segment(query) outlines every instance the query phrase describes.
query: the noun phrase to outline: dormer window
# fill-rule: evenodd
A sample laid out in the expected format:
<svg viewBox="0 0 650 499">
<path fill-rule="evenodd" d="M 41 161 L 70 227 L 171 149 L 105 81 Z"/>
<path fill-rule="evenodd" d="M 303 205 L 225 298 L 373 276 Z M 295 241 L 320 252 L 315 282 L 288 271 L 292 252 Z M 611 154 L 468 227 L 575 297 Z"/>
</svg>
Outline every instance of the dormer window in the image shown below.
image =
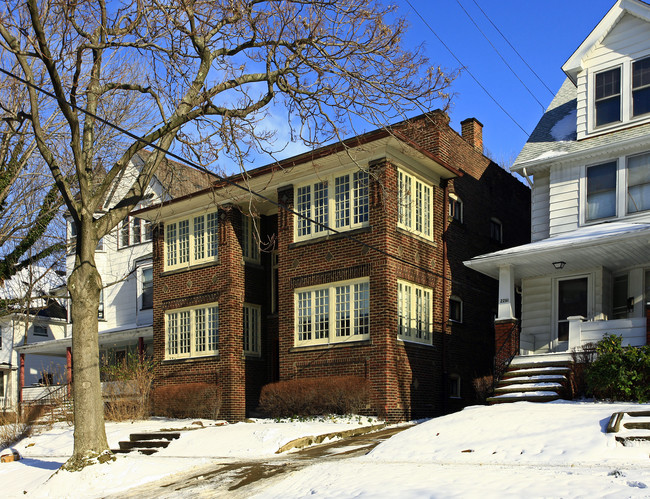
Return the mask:
<svg viewBox="0 0 650 499">
<path fill-rule="evenodd" d="M 620 67 L 601 72 L 596 74 L 595 89 L 595 126 L 600 126 L 621 121 L 621 68 Z"/>
<path fill-rule="evenodd" d="M 639 60 L 633 63 L 632 68 L 632 80 L 633 117 L 639 116 L 645 114 L 650 113 L 650 57 Z"/>
</svg>

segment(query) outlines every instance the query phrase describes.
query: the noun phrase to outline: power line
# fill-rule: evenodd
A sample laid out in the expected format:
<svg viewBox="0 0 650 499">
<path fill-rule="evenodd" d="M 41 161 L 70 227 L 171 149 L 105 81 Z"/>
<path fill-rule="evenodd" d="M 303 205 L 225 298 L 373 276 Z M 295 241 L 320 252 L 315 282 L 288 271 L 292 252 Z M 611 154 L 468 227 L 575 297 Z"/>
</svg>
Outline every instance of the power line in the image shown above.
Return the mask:
<svg viewBox="0 0 650 499">
<path fill-rule="evenodd" d="M 510 65 L 488 37 L 479 26 L 474 19 L 461 3 L 460 0 L 456 0 L 457 3 L 477 29 L 499 56 L 503 62 L 517 79 L 525 88 L 535 101 L 539 104 L 543 112 L 545 109 L 545 107 L 530 89 L 523 81 Z"/>
<path fill-rule="evenodd" d="M 511 48 L 519 57 L 522 61 L 528 68 L 537 78 L 541 83 L 554 98 L 555 93 L 551 90 L 537 73 L 526 61 L 508 39 L 486 13 L 477 2 L 476 0 L 472 0 L 474 3 L 483 14 L 486 18 Z"/>
<path fill-rule="evenodd" d="M 528 138 L 530 135 L 517 121 L 492 95 L 480 82 L 473 74 L 460 60 L 444 41 L 439 36 L 413 5 L 410 0 L 406 0 L 407 3 L 424 24 L 453 57 L 457 62 L 486 94 L 510 119 Z"/>
<path fill-rule="evenodd" d="M 484 291 L 469 284 L 464 284 L 436 272 L 432 270 L 409 261 L 399 256 L 390 253 L 348 234 L 344 231 L 340 231 L 306 216 L 264 195 L 226 177 L 215 173 L 204 167 L 164 149 L 157 145 L 140 137 L 117 125 L 57 96 L 41 87 L 26 80 L 0 67 L 0 72 L 54 99 L 59 103 L 63 103 L 102 123 L 149 147 L 162 152 L 180 162 L 205 173 L 212 175 L 224 183 L 244 191 L 253 196 L 270 203 L 291 214 L 341 236 L 351 241 L 359 244 L 387 257 L 442 279 L 471 287 L 480 291 Z"/>
</svg>

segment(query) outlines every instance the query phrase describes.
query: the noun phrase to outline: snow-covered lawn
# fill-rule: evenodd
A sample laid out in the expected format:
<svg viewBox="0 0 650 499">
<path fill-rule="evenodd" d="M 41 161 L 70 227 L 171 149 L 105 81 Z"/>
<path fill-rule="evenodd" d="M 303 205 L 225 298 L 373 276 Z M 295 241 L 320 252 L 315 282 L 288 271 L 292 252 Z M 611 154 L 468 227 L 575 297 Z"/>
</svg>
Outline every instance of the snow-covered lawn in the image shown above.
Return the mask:
<svg viewBox="0 0 650 499">
<path fill-rule="evenodd" d="M 327 461 L 256 485 L 259 497 L 397 497 L 401 498 L 443 497 L 650 497 L 650 446 L 623 447 L 604 431 L 613 412 L 650 410 L 650 405 L 559 402 L 540 404 L 519 402 L 488 407 L 476 406 L 455 414 L 427 421 L 392 437 L 363 457 Z M 204 421 L 206 428 L 184 433 L 182 437 L 154 456 L 126 455 L 107 465 L 89 467 L 79 473 L 59 473 L 48 481 L 48 477 L 72 451 L 72 432 L 68 426 L 58 426 L 46 433 L 25 439 L 15 448 L 26 458 L 16 463 L 0 464 L 1 495 L 5 497 L 41 497 L 100 497 L 219 459 L 273 458 L 277 449 L 291 439 L 359 427 L 359 419 L 347 420 L 278 423 L 264 420 L 221 426 Z M 107 424 L 107 432 L 111 447 L 135 432 L 190 425 L 191 421 L 155 421 Z M 365 417 L 360 423 L 370 424 Z"/>
</svg>

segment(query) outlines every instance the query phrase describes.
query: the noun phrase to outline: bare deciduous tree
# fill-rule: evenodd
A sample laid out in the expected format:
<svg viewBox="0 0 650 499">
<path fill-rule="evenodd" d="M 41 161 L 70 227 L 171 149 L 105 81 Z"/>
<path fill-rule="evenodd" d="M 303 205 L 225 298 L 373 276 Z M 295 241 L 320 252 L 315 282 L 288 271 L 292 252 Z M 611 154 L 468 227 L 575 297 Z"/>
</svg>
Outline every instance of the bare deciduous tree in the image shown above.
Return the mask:
<svg viewBox="0 0 650 499">
<path fill-rule="evenodd" d="M 49 78 L 39 84 L 56 96 L 56 101 L 43 106 L 37 87 L 28 85 L 30 118 L 40 154 L 46 161 L 77 228 L 74 269 L 68 279 L 73 327 L 75 426 L 75 449 L 66 466 L 73 470 L 108 452 L 104 429 L 98 359 L 97 310 L 101 281 L 93 263 L 97 242 L 123 219 L 140 199 L 167 150 L 173 145 L 194 159 L 210 165 L 227 156 L 244 168 L 248 152 L 269 150 L 272 134 L 258 126 L 269 110 L 283 115 L 294 139 L 312 147 L 348 132 L 353 116 L 377 127 L 416 111 L 429 110 L 437 98 L 446 102 L 450 78 L 439 68 L 431 67 L 420 51 L 409 52 L 401 45 L 406 26 L 392 8 L 374 0 L 124 0 L 118 1 L 18 0 L 6 2 L 0 11 L 0 33 L 5 57 L 20 66 L 20 78 L 38 85 L 37 74 L 44 70 Z M 121 202 L 102 212 L 102 203 L 112 185 L 147 142 L 160 148 L 150 155 Z M 66 119 L 66 149 L 61 151 L 43 129 L 43 121 L 56 111 Z M 97 148 L 98 135 L 106 132 L 96 115 L 113 121 L 144 140 L 114 136 L 111 147 Z M 71 172 L 77 183 L 68 181 Z"/>
</svg>

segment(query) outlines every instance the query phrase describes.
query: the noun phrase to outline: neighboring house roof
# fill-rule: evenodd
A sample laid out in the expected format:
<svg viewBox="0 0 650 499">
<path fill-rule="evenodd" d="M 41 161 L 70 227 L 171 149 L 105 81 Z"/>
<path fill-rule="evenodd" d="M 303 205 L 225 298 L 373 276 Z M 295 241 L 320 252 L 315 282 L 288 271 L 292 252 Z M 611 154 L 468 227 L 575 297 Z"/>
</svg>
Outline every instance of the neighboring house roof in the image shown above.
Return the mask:
<svg viewBox="0 0 650 499">
<path fill-rule="evenodd" d="M 181 163 L 164 158 L 154 176 L 160 183 L 171 198 L 178 198 L 208 187 L 219 179 L 216 175 L 198 170 L 194 168 Z M 149 156 L 153 154 L 153 151 L 142 150 L 137 153 L 144 162 Z"/>
<path fill-rule="evenodd" d="M 65 277 L 56 272 L 55 270 L 39 266 L 32 266 L 21 270 L 11 277 L 0 284 L 0 299 L 7 300 L 12 300 L 21 299 L 30 294 L 32 298 L 39 298 L 45 295 L 49 295 L 51 290 L 65 284 Z"/>
<path fill-rule="evenodd" d="M 524 168 L 531 174 L 533 169 L 548 166 L 554 162 L 571 159 L 578 155 L 584 159 L 591 156 L 596 157 L 606 150 L 611 154 L 616 150 L 623 151 L 641 141 L 647 141 L 650 134 L 650 123 L 618 130 L 578 141 L 576 132 L 577 99 L 575 85 L 567 78 L 535 128 L 516 160 L 511 170 L 521 174 Z"/>
<path fill-rule="evenodd" d="M 602 41 L 611 31 L 627 12 L 650 23 L 650 6 L 645 2 L 638 0 L 618 0 L 614 5 L 569 58 L 562 67 L 563 70 L 575 85 L 577 81 L 577 76 L 583 68 L 583 63 L 585 59 L 597 43 Z"/>
</svg>

